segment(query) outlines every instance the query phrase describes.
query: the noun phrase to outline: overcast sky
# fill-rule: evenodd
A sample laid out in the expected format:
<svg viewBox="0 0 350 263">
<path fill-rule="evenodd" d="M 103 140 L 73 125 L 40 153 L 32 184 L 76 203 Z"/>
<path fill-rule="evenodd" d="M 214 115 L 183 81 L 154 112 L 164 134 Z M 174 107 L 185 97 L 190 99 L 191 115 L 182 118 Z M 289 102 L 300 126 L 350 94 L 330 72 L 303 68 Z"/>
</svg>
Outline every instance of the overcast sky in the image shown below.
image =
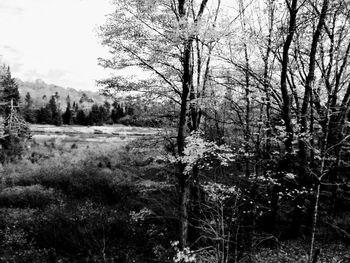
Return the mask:
<svg viewBox="0 0 350 263">
<path fill-rule="evenodd" d="M 96 31 L 98 26 L 104 23 L 106 14 L 111 13 L 113 9 L 109 0 L 0 0 L 0 54 L 2 62 L 10 65 L 13 77 L 17 77 L 23 80 L 30 80 L 41 79 L 48 83 L 56 84 L 65 87 L 71 87 L 77 89 L 98 90 L 95 86 L 95 80 L 106 76 L 106 72 L 97 65 L 97 57 L 103 57 L 106 51 L 99 43 Z"/>
</svg>

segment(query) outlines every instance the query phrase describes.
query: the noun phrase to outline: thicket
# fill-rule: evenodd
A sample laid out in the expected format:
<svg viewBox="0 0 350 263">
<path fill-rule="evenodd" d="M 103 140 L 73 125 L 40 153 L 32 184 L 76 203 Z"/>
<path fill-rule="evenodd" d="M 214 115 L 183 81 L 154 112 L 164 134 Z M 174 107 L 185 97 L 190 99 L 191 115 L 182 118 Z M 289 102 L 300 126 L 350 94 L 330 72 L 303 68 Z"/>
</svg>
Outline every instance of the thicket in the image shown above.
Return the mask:
<svg viewBox="0 0 350 263">
<path fill-rule="evenodd" d="M 304 238 L 308 240 L 308 262 L 316 262 L 320 257 L 316 242 L 330 227 L 347 239 L 349 234 L 346 220 L 349 202 L 349 158 L 349 134 L 348 123 L 350 104 L 349 67 L 350 40 L 349 35 L 349 3 L 342 1 L 249 1 L 239 0 L 231 2 L 202 0 L 194 1 L 134 1 L 114 0 L 115 10 L 100 29 L 102 43 L 111 50 L 108 57 L 100 59 L 100 66 L 111 69 L 127 69 L 136 65 L 149 73 L 150 79 L 141 81 L 115 76 L 99 81 L 105 92 L 114 93 L 129 91 L 172 100 L 175 106 L 176 132 L 169 139 L 168 149 L 173 153 L 168 163 L 175 165 L 173 175 L 179 198 L 179 230 L 176 261 L 195 262 L 199 256 L 203 262 L 237 262 L 244 259 L 240 248 L 251 249 L 256 244 L 267 243 L 273 239 Z"/>
<path fill-rule="evenodd" d="M 193 245 L 187 250 L 181 251 L 177 239 L 179 228 L 179 196 L 173 172 L 177 165 L 168 162 L 167 154 L 168 150 L 163 148 L 158 139 L 149 141 L 135 141 L 122 148 L 95 146 L 91 149 L 84 144 L 72 147 L 55 141 L 45 144 L 33 143 L 31 148 L 21 160 L 3 165 L 0 198 L 0 257 L 2 262 L 178 262 L 187 258 L 192 262 L 218 262 L 221 258 L 232 262 L 306 262 L 307 252 L 305 246 L 313 212 L 313 194 L 308 188 L 297 196 L 302 198 L 300 214 L 294 217 L 295 194 L 292 189 L 280 192 L 279 205 L 275 222 L 271 225 L 271 197 L 275 184 L 264 178 L 248 178 L 240 176 L 242 159 L 238 158 L 228 166 L 215 165 L 202 170 L 200 188 L 192 187 L 191 198 L 189 239 Z M 331 225 L 327 213 L 330 203 L 327 195 L 323 194 L 317 247 L 323 248 L 319 262 L 340 262 L 348 259 L 348 240 L 343 231 L 349 228 L 346 211 L 336 209 Z M 346 197 L 337 200 L 347 206 L 349 201 Z M 301 233 L 295 232 L 296 223 L 297 219 Z M 282 180 L 283 184 L 288 184 L 289 180 Z M 300 234 L 306 236 L 300 240 Z"/>
</svg>

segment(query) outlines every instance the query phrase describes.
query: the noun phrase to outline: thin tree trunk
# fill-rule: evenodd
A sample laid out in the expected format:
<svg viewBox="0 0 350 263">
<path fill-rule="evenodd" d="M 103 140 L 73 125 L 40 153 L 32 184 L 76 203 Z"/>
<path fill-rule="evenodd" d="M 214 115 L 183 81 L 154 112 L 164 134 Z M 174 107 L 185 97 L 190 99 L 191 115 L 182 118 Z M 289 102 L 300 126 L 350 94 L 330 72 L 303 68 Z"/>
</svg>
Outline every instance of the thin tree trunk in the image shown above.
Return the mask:
<svg viewBox="0 0 350 263">
<path fill-rule="evenodd" d="M 183 53 L 181 61 L 182 63 L 182 85 L 181 104 L 179 120 L 177 140 L 178 154 L 179 156 L 183 156 L 185 147 L 186 125 L 188 109 L 188 101 L 193 83 L 192 58 L 193 60 L 193 40 L 195 39 L 195 35 L 190 35 L 183 41 Z M 189 221 L 188 209 L 190 198 L 190 176 L 184 172 L 186 164 L 182 163 L 179 163 L 179 169 L 178 178 L 180 198 L 180 205 L 179 209 L 180 217 L 180 247 L 182 248 L 187 247 L 188 237 L 188 219 Z M 186 19 L 186 8 L 187 0 L 178 0 L 178 9 L 180 19 Z M 195 19 L 195 24 L 197 24 L 201 17 L 205 9 L 208 0 L 202 0 L 197 16 Z"/>
<path fill-rule="evenodd" d="M 315 237 L 317 226 L 318 209 L 319 207 L 320 189 L 321 185 L 319 181 L 317 186 L 316 193 L 316 197 L 314 209 L 312 225 L 311 238 L 310 246 L 309 259 L 310 263 L 312 262 L 313 252 L 314 247 Z"/>
<path fill-rule="evenodd" d="M 250 173 L 250 162 L 248 153 L 249 151 L 249 144 L 250 124 L 250 99 L 249 94 L 250 96 L 249 83 L 249 75 L 248 71 L 249 65 L 249 61 L 247 47 L 245 44 L 245 54 L 246 66 L 247 70 L 245 73 L 245 98 L 246 102 L 245 129 L 244 133 L 245 145 L 245 155 L 246 153 L 245 162 L 246 167 L 245 169 L 245 173 L 247 178 L 249 177 Z"/>
<path fill-rule="evenodd" d="M 302 166 L 305 167 L 307 163 L 307 151 L 306 147 L 305 138 L 307 130 L 307 116 L 308 108 L 310 101 L 312 90 L 312 85 L 314 81 L 315 75 L 316 58 L 317 48 L 321 35 L 324 24 L 325 24 L 326 16 L 328 8 L 329 0 L 324 0 L 322 6 L 321 12 L 315 33 L 313 35 L 310 54 L 309 69 L 308 76 L 307 74 L 305 85 L 305 89 L 302 107 L 301 112 L 301 137 L 299 140 L 299 152 L 300 158 L 302 162 Z"/>
<path fill-rule="evenodd" d="M 298 10 L 297 6 L 298 0 L 293 0 L 290 9 L 290 16 L 288 33 L 283 48 L 282 66 L 280 86 L 282 95 L 283 103 L 282 111 L 283 115 L 284 122 L 287 134 L 287 137 L 285 142 L 286 152 L 289 156 L 292 152 L 292 146 L 294 130 L 292 125 L 291 106 L 291 100 L 288 92 L 287 81 L 287 76 L 289 61 L 289 51 L 293 38 L 296 28 L 296 19 Z"/>
<path fill-rule="evenodd" d="M 321 149 L 321 164 L 319 174 L 316 179 L 317 179 L 317 184 L 315 200 L 314 210 L 311 231 L 311 238 L 310 245 L 309 258 L 309 262 L 312 263 L 313 252 L 314 248 L 315 238 L 317 227 L 317 222 L 319 206 L 320 193 L 321 189 L 321 182 L 323 177 L 325 173 L 325 164 L 327 155 L 328 139 L 330 124 L 331 115 L 330 110 L 331 96 L 330 98 L 329 96 L 327 105 L 326 122 L 326 132 L 324 135 L 322 144 Z"/>
<path fill-rule="evenodd" d="M 270 21 L 269 27 L 269 31 L 267 48 L 265 57 L 264 58 L 264 89 L 266 100 L 266 140 L 265 149 L 264 153 L 265 159 L 270 159 L 271 143 L 271 137 L 272 133 L 271 128 L 271 118 L 270 116 L 271 112 L 271 108 L 270 89 L 269 91 L 270 85 L 270 80 L 268 75 L 269 67 L 269 58 L 271 53 L 272 37 L 273 27 L 274 13 L 273 2 L 269 1 L 269 16 L 270 14 L 269 23 Z"/>
<path fill-rule="evenodd" d="M 250 92 L 249 88 L 250 84 L 249 71 L 249 63 L 248 48 L 246 43 L 244 43 L 244 47 L 245 69 L 244 74 L 245 80 L 244 84 L 245 94 L 246 108 L 245 117 L 244 138 L 244 145 L 246 155 L 245 160 L 245 173 L 246 177 L 249 177 L 250 173 L 250 166 L 249 162 L 250 162 L 248 155 L 249 147 L 250 122 L 250 96 L 249 98 Z M 243 1 L 241 0 L 239 2 L 240 8 L 240 12 L 241 26 L 243 31 L 245 31 L 246 27 L 244 9 Z"/>
<path fill-rule="evenodd" d="M 186 246 L 187 248 L 189 219 L 188 206 L 190 199 L 190 187 L 189 180 L 188 176 L 183 175 L 183 177 L 179 178 L 180 196 L 180 246 L 183 250 Z"/>
<path fill-rule="evenodd" d="M 192 39 L 187 39 L 184 41 L 183 60 L 182 62 L 183 66 L 183 76 L 182 85 L 181 104 L 179 120 L 177 142 L 178 152 L 179 156 L 183 156 L 183 152 L 185 147 L 186 123 L 188 107 L 188 99 L 190 88 L 192 84 L 191 67 L 190 65 L 191 61 Z M 188 228 L 188 214 L 189 192 L 189 181 L 188 175 L 184 173 L 185 168 L 185 164 L 181 163 L 179 164 L 178 183 L 179 181 L 180 204 L 179 208 L 180 220 L 180 247 L 183 248 L 187 246 Z M 181 18 L 185 17 L 185 0 L 179 0 L 178 4 L 178 8 L 179 12 Z"/>
<path fill-rule="evenodd" d="M 181 106 L 179 122 L 177 141 L 178 153 L 182 157 L 185 146 L 186 122 L 187 111 L 188 105 L 188 97 L 191 85 L 190 66 L 191 49 L 192 43 L 189 39 L 184 48 L 183 77 L 183 81 L 181 102 Z M 178 176 L 179 183 L 180 201 L 180 246 L 183 248 L 187 246 L 188 228 L 188 214 L 189 192 L 189 176 L 184 173 L 185 168 L 185 164 L 179 163 L 180 169 Z"/>
</svg>

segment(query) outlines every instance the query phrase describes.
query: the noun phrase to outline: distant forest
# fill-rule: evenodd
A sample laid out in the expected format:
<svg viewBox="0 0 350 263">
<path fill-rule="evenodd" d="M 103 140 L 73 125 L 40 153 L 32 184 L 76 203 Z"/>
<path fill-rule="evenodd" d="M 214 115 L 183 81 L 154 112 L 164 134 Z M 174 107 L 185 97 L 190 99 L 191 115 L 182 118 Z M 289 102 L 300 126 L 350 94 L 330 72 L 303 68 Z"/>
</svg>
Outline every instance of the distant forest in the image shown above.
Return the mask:
<svg viewBox="0 0 350 263">
<path fill-rule="evenodd" d="M 146 106 L 141 100 L 128 98 L 121 101 L 114 100 L 111 104 L 107 99 L 103 104 L 95 103 L 93 99 L 88 97 L 84 92 L 79 100 L 80 101 L 72 101 L 68 94 L 66 98 L 66 106 L 64 110 L 62 109 L 60 101 L 60 96 L 58 92 L 52 95 L 48 99 L 46 95 L 42 98 L 44 102 L 42 106 L 35 105 L 31 95 L 28 91 L 22 105 L 21 110 L 26 121 L 33 124 L 49 124 L 58 126 L 63 125 L 81 125 L 88 126 L 93 125 L 116 124 L 157 127 L 164 124 L 163 116 L 156 116 L 151 109 L 154 109 L 154 105 Z M 159 104 L 156 108 L 160 108 Z"/>
</svg>

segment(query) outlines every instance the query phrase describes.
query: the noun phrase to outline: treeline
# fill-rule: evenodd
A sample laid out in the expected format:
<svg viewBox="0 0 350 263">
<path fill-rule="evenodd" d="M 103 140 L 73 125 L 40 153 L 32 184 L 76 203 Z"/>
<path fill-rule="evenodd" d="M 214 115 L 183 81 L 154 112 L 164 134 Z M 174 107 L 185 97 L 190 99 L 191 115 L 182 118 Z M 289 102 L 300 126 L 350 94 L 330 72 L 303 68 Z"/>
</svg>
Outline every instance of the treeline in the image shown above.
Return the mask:
<svg viewBox="0 0 350 263">
<path fill-rule="evenodd" d="M 155 116 L 145 116 L 145 114 L 149 113 L 148 108 L 139 101 L 115 101 L 111 103 L 105 100 L 104 104 L 100 104 L 94 103 L 92 99 L 88 98 L 84 92 L 79 102 L 73 101 L 72 103 L 69 94 L 66 98 L 66 107 L 63 111 L 60 104 L 60 97 L 57 92 L 50 97 L 49 101 L 40 107 L 36 107 L 29 92 L 25 96 L 22 109 L 24 118 L 27 122 L 35 124 L 67 125 L 82 125 L 87 126 L 94 125 L 115 124 L 119 124 L 139 126 L 159 126 L 163 124 L 163 121 Z"/>
</svg>

